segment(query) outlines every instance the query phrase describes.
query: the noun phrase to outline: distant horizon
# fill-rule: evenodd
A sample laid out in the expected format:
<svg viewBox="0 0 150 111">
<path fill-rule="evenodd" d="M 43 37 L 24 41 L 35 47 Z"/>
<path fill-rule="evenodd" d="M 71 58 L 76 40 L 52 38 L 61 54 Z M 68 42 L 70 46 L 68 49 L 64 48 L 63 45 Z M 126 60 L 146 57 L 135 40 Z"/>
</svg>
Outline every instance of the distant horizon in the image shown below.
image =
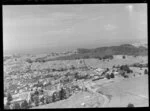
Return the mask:
<svg viewBox="0 0 150 111">
<path fill-rule="evenodd" d="M 55 53 L 59 52 L 58 53 L 70 51 L 74 51 L 80 48 L 91 49 L 102 47 L 117 46 L 125 44 L 141 43 L 143 43 L 143 42 L 147 44 L 147 41 L 144 41 L 140 42 L 142 41 L 138 42 L 137 41 L 135 42 L 130 42 L 120 43 L 112 45 L 101 45 L 93 47 L 88 47 L 90 48 L 86 47 L 81 47 L 75 48 L 68 50 L 70 49 L 66 50 L 64 49 L 62 50 L 58 49 L 60 50 L 56 49 L 58 50 L 52 50 L 49 48 L 40 48 L 42 49 L 38 48 L 32 49 L 19 50 L 15 51 L 17 50 L 11 51 L 4 51 L 4 55 L 9 55 L 18 54 L 22 55 L 23 54 L 32 54 L 30 55 L 34 54 L 32 55 L 40 54 L 44 54 Z"/>
<path fill-rule="evenodd" d="M 75 50 L 79 48 L 85 48 L 89 49 L 94 48 L 106 46 L 111 46 L 129 43 L 141 42 L 142 41 L 147 42 L 147 3 L 141 4 L 92 4 L 70 5 L 27 5 L 21 6 L 19 5 L 3 6 L 3 51 L 6 55 L 6 53 L 36 53 L 42 53 L 61 52 Z"/>
</svg>

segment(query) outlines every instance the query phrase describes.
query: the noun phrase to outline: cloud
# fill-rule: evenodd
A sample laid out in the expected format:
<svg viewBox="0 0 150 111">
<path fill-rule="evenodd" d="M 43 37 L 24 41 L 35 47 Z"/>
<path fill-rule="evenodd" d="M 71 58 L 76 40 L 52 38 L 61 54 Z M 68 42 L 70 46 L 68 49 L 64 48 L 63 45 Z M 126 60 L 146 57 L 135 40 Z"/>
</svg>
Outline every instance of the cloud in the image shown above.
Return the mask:
<svg viewBox="0 0 150 111">
<path fill-rule="evenodd" d="M 110 31 L 116 29 L 117 27 L 111 24 L 106 24 L 108 25 L 104 25 L 104 27 L 105 29 Z"/>
<path fill-rule="evenodd" d="M 44 33 L 46 35 L 61 35 L 64 34 L 62 35 L 66 34 L 70 34 L 74 32 L 73 28 L 65 28 L 67 29 L 55 30 L 51 30 Z"/>
<path fill-rule="evenodd" d="M 105 17 L 103 16 L 97 16 L 99 17 L 95 17 L 89 20 L 96 20 L 103 19 Z"/>
</svg>

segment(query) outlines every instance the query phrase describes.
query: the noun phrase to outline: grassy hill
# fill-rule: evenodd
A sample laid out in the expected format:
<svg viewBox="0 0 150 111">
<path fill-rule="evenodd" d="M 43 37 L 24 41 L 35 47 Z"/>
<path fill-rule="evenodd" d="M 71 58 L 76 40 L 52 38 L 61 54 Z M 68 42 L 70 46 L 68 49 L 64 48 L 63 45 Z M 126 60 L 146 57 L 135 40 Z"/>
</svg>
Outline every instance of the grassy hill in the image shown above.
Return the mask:
<svg viewBox="0 0 150 111">
<path fill-rule="evenodd" d="M 138 47 L 136 47 L 130 44 L 125 44 L 118 46 L 102 47 L 101 47 L 93 49 L 87 49 L 81 48 L 77 49 L 78 54 L 77 52 L 77 54 L 73 54 L 68 56 L 64 56 L 53 58 L 55 59 L 49 59 L 52 60 L 67 60 L 80 59 L 95 58 L 102 58 L 108 56 L 108 57 L 114 55 L 134 55 L 132 56 L 147 55 L 148 53 L 148 52 L 147 48 L 142 46 Z"/>
</svg>

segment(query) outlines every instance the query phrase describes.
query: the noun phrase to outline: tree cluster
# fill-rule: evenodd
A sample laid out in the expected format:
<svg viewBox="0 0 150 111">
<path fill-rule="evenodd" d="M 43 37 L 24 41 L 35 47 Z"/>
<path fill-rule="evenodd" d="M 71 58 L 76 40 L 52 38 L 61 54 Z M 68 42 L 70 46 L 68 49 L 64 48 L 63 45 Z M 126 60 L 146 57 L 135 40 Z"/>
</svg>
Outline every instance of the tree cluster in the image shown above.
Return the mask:
<svg viewBox="0 0 150 111">
<path fill-rule="evenodd" d="M 129 67 L 128 65 L 122 65 L 121 67 L 120 65 L 120 70 L 124 71 L 128 73 L 133 73 L 133 72 Z"/>
</svg>

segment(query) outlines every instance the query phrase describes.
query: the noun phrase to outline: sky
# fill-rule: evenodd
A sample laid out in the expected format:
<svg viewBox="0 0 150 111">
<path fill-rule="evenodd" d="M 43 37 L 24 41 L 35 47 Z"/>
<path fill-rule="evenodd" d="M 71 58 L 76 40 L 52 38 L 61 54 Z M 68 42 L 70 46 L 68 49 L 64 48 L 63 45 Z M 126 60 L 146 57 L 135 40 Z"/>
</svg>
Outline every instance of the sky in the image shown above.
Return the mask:
<svg viewBox="0 0 150 111">
<path fill-rule="evenodd" d="M 62 51 L 73 50 L 79 48 L 94 48 L 104 46 L 118 45 L 124 43 L 129 43 L 143 41 L 147 41 L 147 4 L 83 4 L 73 5 L 68 5 L 3 5 L 3 46 L 4 52 L 33 52 L 40 51 Z"/>
</svg>

